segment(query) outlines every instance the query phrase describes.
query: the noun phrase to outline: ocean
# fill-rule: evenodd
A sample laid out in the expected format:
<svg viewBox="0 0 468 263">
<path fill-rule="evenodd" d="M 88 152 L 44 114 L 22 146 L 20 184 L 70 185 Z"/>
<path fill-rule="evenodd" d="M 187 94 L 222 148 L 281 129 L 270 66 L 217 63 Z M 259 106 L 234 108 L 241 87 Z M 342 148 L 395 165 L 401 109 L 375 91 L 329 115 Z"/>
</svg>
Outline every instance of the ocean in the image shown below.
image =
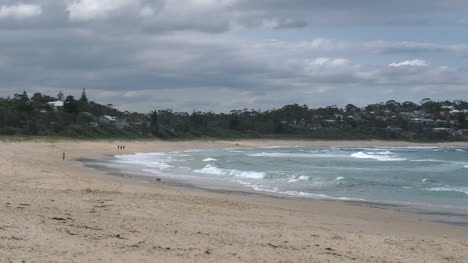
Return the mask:
<svg viewBox="0 0 468 263">
<path fill-rule="evenodd" d="M 344 146 L 340 147 L 288 147 L 242 148 L 195 150 L 178 151 L 162 153 L 142 153 L 123 155 L 117 155 L 106 164 L 120 169 L 129 169 L 145 177 L 156 177 L 165 180 L 175 180 L 201 188 L 221 190 L 230 190 L 260 193 L 288 197 L 328 200 L 367 202 L 423 208 L 438 211 L 448 211 L 468 215 L 468 148 L 444 147 L 365 147 Z"/>
</svg>

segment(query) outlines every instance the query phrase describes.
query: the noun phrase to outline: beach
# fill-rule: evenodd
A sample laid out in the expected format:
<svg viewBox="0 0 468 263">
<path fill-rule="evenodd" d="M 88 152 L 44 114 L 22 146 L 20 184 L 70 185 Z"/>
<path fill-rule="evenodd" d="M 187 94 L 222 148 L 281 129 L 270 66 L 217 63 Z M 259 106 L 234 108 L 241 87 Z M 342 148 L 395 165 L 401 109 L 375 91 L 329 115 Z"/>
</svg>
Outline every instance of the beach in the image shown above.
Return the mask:
<svg viewBox="0 0 468 263">
<path fill-rule="evenodd" d="M 274 146 L 319 146 L 340 145 L 381 146 L 436 145 L 468 147 L 468 143 L 422 144 L 382 141 L 322 141 L 254 140 L 224 141 L 168 141 L 0 141 L 0 262 L 468 262 L 468 227 L 426 222 L 428 215 L 407 213 L 339 202 L 279 198 L 224 192 L 210 192 L 177 188 L 166 185 L 163 180 L 148 183 L 121 176 L 111 176 L 102 171 L 86 167 L 79 160 L 125 153 L 168 151 L 192 149 Z M 118 150 L 117 145 L 125 145 L 126 151 Z"/>
</svg>

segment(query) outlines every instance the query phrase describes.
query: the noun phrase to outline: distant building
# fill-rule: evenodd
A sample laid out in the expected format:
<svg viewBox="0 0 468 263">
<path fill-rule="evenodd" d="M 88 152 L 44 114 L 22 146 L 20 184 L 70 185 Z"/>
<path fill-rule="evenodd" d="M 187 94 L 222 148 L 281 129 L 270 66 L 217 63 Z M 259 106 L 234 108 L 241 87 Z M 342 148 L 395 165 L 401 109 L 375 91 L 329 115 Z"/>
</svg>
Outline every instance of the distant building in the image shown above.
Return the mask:
<svg viewBox="0 0 468 263">
<path fill-rule="evenodd" d="M 387 126 L 386 129 L 388 131 L 397 132 L 401 132 L 404 130 L 400 127 L 392 126 Z"/>
<path fill-rule="evenodd" d="M 468 129 L 460 129 L 456 131 L 456 135 L 461 136 L 468 136 Z"/>
<path fill-rule="evenodd" d="M 446 133 L 450 135 L 455 135 L 455 130 L 451 128 L 433 128 L 432 130 L 433 132 L 442 133 Z"/>
<path fill-rule="evenodd" d="M 454 107 L 452 106 L 443 106 L 440 108 L 444 111 L 449 111 L 454 109 Z"/>
<path fill-rule="evenodd" d="M 413 111 L 411 114 L 412 117 L 417 118 L 428 118 L 432 117 L 432 114 L 430 113 L 428 113 L 423 110 L 419 110 L 417 111 Z"/>
<path fill-rule="evenodd" d="M 53 108 L 53 109 L 57 111 L 59 110 L 63 110 L 64 104 L 64 102 L 62 101 L 54 101 L 52 102 L 48 102 L 47 104 Z"/>
<path fill-rule="evenodd" d="M 339 114 L 334 114 L 335 119 L 339 121 L 343 121 L 343 115 Z"/>
<path fill-rule="evenodd" d="M 101 115 L 103 116 L 99 116 L 98 119 L 99 124 L 106 125 L 110 125 L 117 120 L 116 119 L 116 118 L 112 116 L 106 115 Z"/>
<path fill-rule="evenodd" d="M 94 115 L 88 112 L 79 112 L 78 115 L 83 118 L 90 119 L 94 119 Z"/>
<path fill-rule="evenodd" d="M 98 117 L 98 124 L 101 126 L 111 126 L 120 129 L 124 128 L 128 126 L 128 124 L 125 120 L 121 119 L 117 119 L 116 117 L 107 115 L 103 115 Z"/>
<path fill-rule="evenodd" d="M 463 114 L 463 112 L 458 110 L 452 110 L 449 112 L 452 116 L 453 115 Z"/>
<path fill-rule="evenodd" d="M 356 121 L 361 121 L 362 119 L 362 117 L 356 114 L 352 115 L 346 116 L 346 119 Z"/>
<path fill-rule="evenodd" d="M 442 125 L 442 126 L 450 124 L 449 123 L 449 122 L 445 120 L 438 119 L 435 121 L 438 125 Z"/>
</svg>

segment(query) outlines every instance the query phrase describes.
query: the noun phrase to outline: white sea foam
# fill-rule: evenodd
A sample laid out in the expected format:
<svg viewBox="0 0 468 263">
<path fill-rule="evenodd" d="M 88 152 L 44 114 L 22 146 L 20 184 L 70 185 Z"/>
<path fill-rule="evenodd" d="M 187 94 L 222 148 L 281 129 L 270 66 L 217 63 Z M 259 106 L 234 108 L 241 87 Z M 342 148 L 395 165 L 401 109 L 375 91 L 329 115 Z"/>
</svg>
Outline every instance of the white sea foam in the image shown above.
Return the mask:
<svg viewBox="0 0 468 263">
<path fill-rule="evenodd" d="M 461 152 L 466 152 L 462 149 L 455 149 L 456 151 Z"/>
<path fill-rule="evenodd" d="M 317 194 L 304 192 L 300 191 L 281 191 L 280 192 L 278 188 L 270 188 L 267 186 L 259 184 L 252 184 L 248 182 L 240 181 L 237 182 L 254 190 L 259 191 L 273 193 L 297 197 L 312 199 L 332 200 L 353 201 L 367 201 L 364 199 L 354 198 L 342 197 L 338 197 L 321 194 Z"/>
<path fill-rule="evenodd" d="M 390 151 L 382 151 L 380 152 L 368 152 L 368 154 L 372 154 L 383 155 L 387 155 L 396 154 Z"/>
<path fill-rule="evenodd" d="M 283 192 L 278 192 L 279 194 L 283 194 L 292 196 L 308 198 L 315 199 L 335 200 L 350 201 L 367 201 L 364 199 L 354 198 L 342 197 L 338 197 L 330 196 L 322 194 L 317 194 L 309 193 L 298 191 L 285 191 Z"/>
<path fill-rule="evenodd" d="M 245 178 L 260 179 L 264 178 L 267 174 L 263 172 L 249 171 L 243 171 L 232 169 L 227 169 L 219 168 L 214 165 L 209 164 L 204 167 L 204 168 L 196 170 L 194 170 L 194 172 L 199 173 L 216 175 L 225 176 L 229 176 L 240 177 Z"/>
<path fill-rule="evenodd" d="M 341 176 L 340 176 L 336 178 L 336 181 L 340 181 L 345 179 L 345 177 Z"/>
<path fill-rule="evenodd" d="M 460 192 L 465 194 L 468 195 L 468 187 L 431 187 L 433 188 L 429 188 L 426 190 L 431 191 L 448 192 Z"/>
<path fill-rule="evenodd" d="M 207 158 L 202 161 L 204 162 L 209 162 L 218 161 L 218 159 L 212 158 Z"/>
<path fill-rule="evenodd" d="M 445 163 L 459 165 L 465 165 L 468 163 L 464 162 L 457 162 L 444 160 L 430 159 L 423 159 L 419 160 L 409 160 L 412 162 L 430 162 Z M 465 167 L 466 169 L 466 166 Z"/>
<path fill-rule="evenodd" d="M 468 168 L 468 165 L 465 165 L 464 168 Z"/>
<path fill-rule="evenodd" d="M 430 178 L 425 178 L 421 180 L 423 181 L 421 182 L 426 183 L 433 183 L 434 184 L 439 182 L 435 180 Z"/>
<path fill-rule="evenodd" d="M 172 156 L 168 156 L 164 153 L 136 153 L 138 154 L 126 155 L 116 155 L 114 162 L 124 164 L 139 165 L 154 168 L 162 169 L 166 169 L 173 168 L 173 166 L 169 164 L 172 160 Z"/>
<path fill-rule="evenodd" d="M 135 165 L 139 165 L 161 169 L 168 169 L 174 167 L 165 162 L 153 161 L 137 161 L 133 160 L 131 161 L 119 160 L 121 161 L 116 161 L 117 163 L 130 164 Z"/>
<path fill-rule="evenodd" d="M 374 159 L 380 161 L 404 161 L 408 159 L 404 158 L 398 158 L 391 155 L 376 154 L 372 153 L 356 152 L 358 153 L 355 153 L 351 154 L 351 158 L 352 157 L 360 159 Z"/>
<path fill-rule="evenodd" d="M 306 181 L 310 179 L 310 176 L 301 176 L 297 177 L 296 175 L 296 177 L 289 179 L 288 182 L 295 182 L 302 181 Z"/>
</svg>

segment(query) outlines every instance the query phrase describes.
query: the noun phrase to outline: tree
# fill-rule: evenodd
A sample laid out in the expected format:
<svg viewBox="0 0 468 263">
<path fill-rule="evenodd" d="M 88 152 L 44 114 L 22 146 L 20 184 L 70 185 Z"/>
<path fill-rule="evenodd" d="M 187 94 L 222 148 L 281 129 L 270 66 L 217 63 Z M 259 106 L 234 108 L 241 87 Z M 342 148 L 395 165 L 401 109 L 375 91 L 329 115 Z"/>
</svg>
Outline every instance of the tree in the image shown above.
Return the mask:
<svg viewBox="0 0 468 263">
<path fill-rule="evenodd" d="M 428 102 L 429 102 L 433 101 L 429 98 L 423 98 L 425 99 L 421 100 L 420 104 L 424 104 Z"/>
<path fill-rule="evenodd" d="M 419 108 L 418 104 L 415 103 L 410 101 L 406 101 L 401 104 L 401 105 L 403 109 L 401 110 L 406 111 L 413 111 Z"/>
<path fill-rule="evenodd" d="M 13 100 L 12 100 L 14 107 L 17 111 L 24 112 L 31 112 L 33 108 L 32 107 L 30 100 L 25 90 L 23 93 L 24 94 L 15 94 Z"/>
<path fill-rule="evenodd" d="M 390 111 L 393 112 L 394 112 L 400 109 L 401 106 L 402 105 L 394 100 L 388 100 L 385 104 L 385 108 Z"/>
<path fill-rule="evenodd" d="M 360 109 L 354 105 L 353 104 L 349 104 L 345 106 L 345 109 L 346 113 L 353 113 L 360 112 Z"/>
<path fill-rule="evenodd" d="M 57 95 L 58 100 L 60 101 L 64 101 L 65 97 L 62 91 L 60 91 Z"/>
<path fill-rule="evenodd" d="M 75 100 L 73 96 L 67 96 L 64 102 L 64 111 L 70 113 L 74 113 L 78 112 L 78 104 L 76 100 Z"/>
<path fill-rule="evenodd" d="M 85 88 L 84 87 L 80 98 L 79 101 L 84 103 L 88 103 L 88 99 L 87 97 Z"/>
<path fill-rule="evenodd" d="M 150 112 L 149 116 L 150 118 L 150 129 L 151 133 L 155 136 L 159 136 L 160 132 L 159 131 L 159 118 L 158 113 L 155 109 L 154 111 Z"/>
</svg>

